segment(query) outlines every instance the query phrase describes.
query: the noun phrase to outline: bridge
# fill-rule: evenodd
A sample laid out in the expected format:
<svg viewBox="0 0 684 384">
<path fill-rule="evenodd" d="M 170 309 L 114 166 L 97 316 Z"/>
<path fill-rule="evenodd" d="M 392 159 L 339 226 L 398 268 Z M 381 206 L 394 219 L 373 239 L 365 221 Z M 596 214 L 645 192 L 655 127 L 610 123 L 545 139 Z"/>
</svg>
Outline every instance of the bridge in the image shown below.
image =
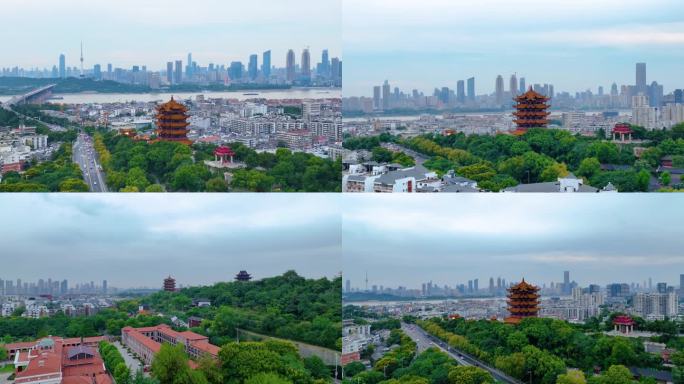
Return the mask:
<svg viewBox="0 0 684 384">
<path fill-rule="evenodd" d="M 33 90 L 27 93 L 20 95 L 15 96 L 3 104 L 6 107 L 10 107 L 15 105 L 30 104 L 40 104 L 44 102 L 52 96 L 52 90 L 57 84 L 50 84 Z"/>
</svg>

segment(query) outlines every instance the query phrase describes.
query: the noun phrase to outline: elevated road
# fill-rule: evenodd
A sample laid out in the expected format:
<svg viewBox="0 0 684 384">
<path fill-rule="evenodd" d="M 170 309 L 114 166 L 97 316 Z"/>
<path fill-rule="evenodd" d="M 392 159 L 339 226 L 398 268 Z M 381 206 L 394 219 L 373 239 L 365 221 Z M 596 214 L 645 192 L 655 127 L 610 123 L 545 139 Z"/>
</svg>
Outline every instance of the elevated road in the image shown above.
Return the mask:
<svg viewBox="0 0 684 384">
<path fill-rule="evenodd" d="M 458 362 L 459 365 L 478 367 L 485 370 L 492 375 L 493 378 L 499 382 L 510 384 L 523 384 L 522 382 L 489 365 L 486 363 L 450 346 L 446 343 L 439 339 L 430 335 L 424 330 L 418 326 L 413 324 L 402 323 L 401 328 L 410 338 L 416 342 L 418 354 L 419 353 L 430 347 L 436 347 Z"/>
<path fill-rule="evenodd" d="M 107 192 L 104 175 L 103 174 L 98 163 L 97 154 L 93 145 L 92 138 L 86 134 L 80 132 L 73 146 L 73 161 L 78 164 L 83 174 L 84 180 L 88 185 L 91 192 Z"/>
</svg>

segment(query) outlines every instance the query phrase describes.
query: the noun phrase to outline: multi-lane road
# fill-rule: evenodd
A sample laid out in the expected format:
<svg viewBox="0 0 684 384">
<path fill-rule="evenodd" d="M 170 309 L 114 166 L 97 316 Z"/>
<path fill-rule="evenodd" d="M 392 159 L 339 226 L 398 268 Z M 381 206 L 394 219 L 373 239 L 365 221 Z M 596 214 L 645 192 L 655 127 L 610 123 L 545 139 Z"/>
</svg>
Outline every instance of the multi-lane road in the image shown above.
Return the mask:
<svg viewBox="0 0 684 384">
<path fill-rule="evenodd" d="M 84 180 L 88 185 L 91 192 L 108 192 L 104 180 L 105 180 L 97 160 L 97 154 L 93 145 L 92 138 L 86 134 L 80 133 L 78 136 L 76 141 L 73 146 L 73 161 L 78 164 L 83 173 Z"/>
<path fill-rule="evenodd" d="M 475 366 L 487 371 L 499 382 L 511 384 L 522 384 L 520 381 L 466 354 L 451 347 L 445 342 L 430 335 L 417 325 L 402 323 L 401 328 L 417 345 L 417 352 L 419 353 L 431 347 L 435 347 L 441 350 L 457 361 L 459 365 L 470 366 Z"/>
</svg>

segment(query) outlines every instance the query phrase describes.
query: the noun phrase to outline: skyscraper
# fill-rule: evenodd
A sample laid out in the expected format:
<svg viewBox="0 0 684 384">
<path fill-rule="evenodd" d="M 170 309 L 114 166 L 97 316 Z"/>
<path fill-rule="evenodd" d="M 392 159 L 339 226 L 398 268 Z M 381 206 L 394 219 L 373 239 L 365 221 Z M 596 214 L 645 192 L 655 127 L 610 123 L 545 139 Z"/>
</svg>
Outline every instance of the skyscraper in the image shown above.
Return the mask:
<svg viewBox="0 0 684 384">
<path fill-rule="evenodd" d="M 467 79 L 467 97 L 469 101 L 475 101 L 475 77 L 471 77 Z"/>
<path fill-rule="evenodd" d="M 498 75 L 496 79 L 495 90 L 495 100 L 497 105 L 502 105 L 503 103 L 504 83 L 502 75 Z"/>
<path fill-rule="evenodd" d="M 527 91 L 526 86 L 526 82 L 525 77 L 521 77 L 519 81 L 520 85 L 519 86 L 519 94 L 522 94 L 526 92 Z"/>
<path fill-rule="evenodd" d="M 329 76 L 330 74 L 330 64 L 328 51 L 329 50 L 325 49 L 322 51 L 321 64 L 321 71 L 324 76 Z"/>
<path fill-rule="evenodd" d="M 563 294 L 569 294 L 570 292 L 570 278 L 569 276 L 570 272 L 568 271 L 564 271 L 563 291 Z"/>
<path fill-rule="evenodd" d="M 389 110 L 390 106 L 389 100 L 390 94 L 390 86 L 387 79 L 385 81 L 382 87 L 382 109 L 385 110 Z"/>
<path fill-rule="evenodd" d="M 334 82 L 335 86 L 341 86 L 342 74 L 342 61 L 339 60 L 339 58 L 335 57 L 331 59 L 331 78 Z"/>
<path fill-rule="evenodd" d="M 311 79 L 311 68 L 310 53 L 308 48 L 307 48 L 302 51 L 301 66 L 302 78 L 305 83 L 309 83 Z"/>
<path fill-rule="evenodd" d="M 350 291 L 351 293 L 351 284 L 349 279 L 347 279 L 345 283 L 345 292 L 349 293 Z"/>
<path fill-rule="evenodd" d="M 171 61 L 167 62 L 167 71 L 166 69 L 167 81 L 170 84 L 174 83 L 173 82 L 173 62 L 169 62 Z"/>
<path fill-rule="evenodd" d="M 382 109 L 381 108 L 381 87 L 379 86 L 374 86 L 373 91 L 373 109 L 378 110 Z"/>
<path fill-rule="evenodd" d="M 518 92 L 518 82 L 516 74 L 514 73 L 510 78 L 509 85 L 510 89 L 511 97 L 513 97 L 517 96 Z"/>
<path fill-rule="evenodd" d="M 192 58 L 192 54 L 190 53 L 188 53 L 187 57 L 186 76 L 186 77 L 191 78 L 193 74 L 193 70 L 192 65 L 193 65 Z"/>
<path fill-rule="evenodd" d="M 463 80 L 458 80 L 457 83 L 457 101 L 461 104 L 465 102 L 465 85 Z"/>
<path fill-rule="evenodd" d="M 646 96 L 646 63 L 636 63 L 636 90 L 637 94 L 642 93 Z"/>
<path fill-rule="evenodd" d="M 107 280 L 103 280 L 102 285 L 102 292 L 105 294 L 107 294 L 108 290 L 108 285 Z"/>
<path fill-rule="evenodd" d="M 286 80 L 289 82 L 293 82 L 295 79 L 295 55 L 294 51 L 291 49 L 287 51 L 286 62 Z"/>
<path fill-rule="evenodd" d="M 183 68 L 182 64 L 182 60 L 176 60 L 175 63 L 175 77 L 174 79 L 176 84 L 180 84 L 182 81 L 182 68 Z"/>
<path fill-rule="evenodd" d="M 271 52 L 272 51 L 268 50 L 264 52 L 263 51 L 262 62 L 262 72 L 263 76 L 267 79 L 270 77 L 271 71 Z"/>
<path fill-rule="evenodd" d="M 63 79 L 67 78 L 66 77 L 66 71 L 65 56 L 64 54 L 60 54 L 59 59 L 59 77 Z"/>
<path fill-rule="evenodd" d="M 239 61 L 233 61 L 235 62 L 231 62 L 229 69 L 229 75 L 232 81 L 239 81 L 242 79 L 243 75 L 243 64 Z"/>
<path fill-rule="evenodd" d="M 93 68 L 93 77 L 97 80 L 101 80 L 102 76 L 101 71 L 101 65 L 99 64 L 95 64 Z"/>
<path fill-rule="evenodd" d="M 257 76 L 258 69 L 258 65 L 257 61 L 258 59 L 258 55 L 256 54 L 252 54 L 249 59 L 248 72 L 250 80 L 255 80 Z"/>
</svg>

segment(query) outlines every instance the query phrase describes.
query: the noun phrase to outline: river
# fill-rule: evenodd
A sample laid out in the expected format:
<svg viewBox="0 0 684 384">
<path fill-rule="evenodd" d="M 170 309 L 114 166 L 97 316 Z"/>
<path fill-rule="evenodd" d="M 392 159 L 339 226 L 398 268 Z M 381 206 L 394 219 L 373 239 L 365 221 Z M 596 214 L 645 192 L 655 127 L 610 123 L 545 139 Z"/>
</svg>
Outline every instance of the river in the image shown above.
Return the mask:
<svg viewBox="0 0 684 384">
<path fill-rule="evenodd" d="M 54 103 L 77 104 L 100 103 L 111 103 L 131 101 L 149 102 L 160 100 L 164 101 L 170 99 L 172 95 L 177 99 L 182 99 L 194 98 L 198 95 L 204 95 L 205 98 L 227 98 L 243 100 L 256 98 L 275 99 L 310 99 L 333 98 L 341 98 L 341 91 L 339 88 L 335 89 L 309 88 L 293 88 L 289 89 L 225 91 L 216 92 L 212 91 L 198 92 L 187 92 L 137 93 L 85 93 L 63 94 L 54 94 L 55 99 L 49 101 Z M 4 102 L 8 100 L 13 96 L 3 96 L 0 96 L 0 102 Z"/>
</svg>

